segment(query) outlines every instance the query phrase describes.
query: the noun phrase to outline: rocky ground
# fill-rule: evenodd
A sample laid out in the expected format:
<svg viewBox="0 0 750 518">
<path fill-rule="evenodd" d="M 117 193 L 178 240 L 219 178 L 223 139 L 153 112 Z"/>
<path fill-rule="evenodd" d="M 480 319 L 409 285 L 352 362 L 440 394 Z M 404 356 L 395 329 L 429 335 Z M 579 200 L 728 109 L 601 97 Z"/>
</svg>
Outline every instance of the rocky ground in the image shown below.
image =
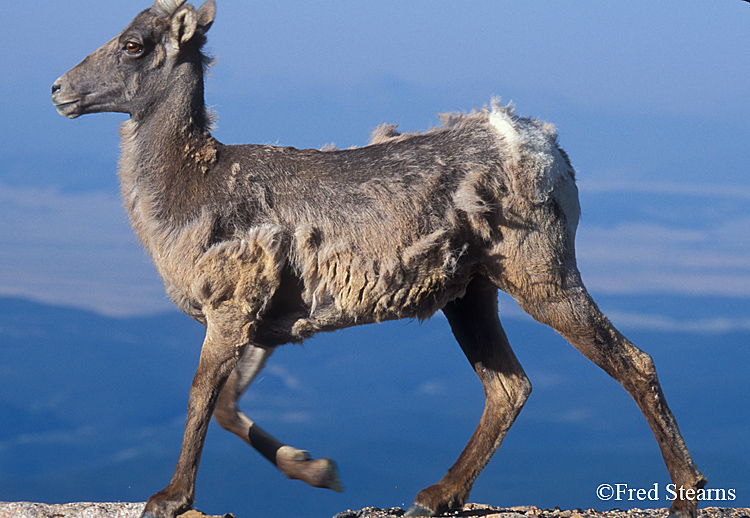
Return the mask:
<svg viewBox="0 0 750 518">
<path fill-rule="evenodd" d="M 52 505 L 23 502 L 0 503 L 0 518 L 138 518 L 145 503 L 78 503 L 59 505 Z M 551 510 L 530 506 L 507 508 L 499 508 L 478 504 L 467 504 L 462 510 L 450 513 L 444 516 L 463 518 L 667 518 L 668 509 L 642 509 L 599 511 L 591 509 L 562 510 L 558 508 Z M 355 511 L 349 510 L 338 514 L 333 518 L 402 518 L 406 510 L 399 508 L 381 509 L 377 508 L 367 508 Z M 712 507 L 699 510 L 698 518 L 750 518 L 750 508 L 724 508 Z M 193 510 L 180 516 L 180 518 L 235 518 L 231 513 L 221 517 L 205 515 L 199 511 Z"/>
<path fill-rule="evenodd" d="M 577 510 L 562 510 L 558 508 L 551 510 L 529 506 L 506 508 L 500 508 L 477 504 L 468 504 L 461 510 L 444 515 L 448 517 L 471 518 L 666 518 L 669 514 L 667 509 L 639 509 L 602 511 L 575 509 Z M 383 509 L 373 508 L 367 508 L 357 511 L 346 511 L 338 514 L 333 518 L 398 518 L 403 517 L 405 510 L 398 508 Z M 721 508 L 713 507 L 699 510 L 698 518 L 750 518 L 750 508 Z"/>
<path fill-rule="evenodd" d="M 0 503 L 0 518 L 138 518 L 146 503 L 77 503 L 54 505 L 24 502 L 15 502 L 13 503 Z M 235 518 L 230 514 L 219 516 L 209 516 L 194 509 L 183 514 L 179 518 Z"/>
</svg>

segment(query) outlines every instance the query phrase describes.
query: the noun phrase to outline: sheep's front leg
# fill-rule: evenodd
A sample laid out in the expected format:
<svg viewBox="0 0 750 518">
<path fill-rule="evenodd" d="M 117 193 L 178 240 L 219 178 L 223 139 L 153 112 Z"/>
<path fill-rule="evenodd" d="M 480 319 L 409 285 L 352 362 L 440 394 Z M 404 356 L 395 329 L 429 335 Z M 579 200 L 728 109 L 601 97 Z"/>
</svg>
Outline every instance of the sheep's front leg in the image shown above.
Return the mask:
<svg viewBox="0 0 750 518">
<path fill-rule="evenodd" d="M 289 478 L 302 480 L 314 487 L 325 488 L 340 492 L 344 491 L 334 462 L 328 458 L 312 459 L 307 452 L 284 444 L 262 429 L 238 409 L 238 399 L 264 366 L 273 349 L 266 347 L 250 345 L 245 350 L 221 393 L 214 415 L 218 423 L 225 429 L 235 434 L 259 452 Z"/>
<path fill-rule="evenodd" d="M 172 518 L 192 507 L 194 500 L 196 475 L 209 423 L 221 390 L 233 369 L 246 342 L 245 330 L 230 317 L 214 321 L 209 319 L 199 364 L 190 392 L 186 427 L 181 452 L 172 479 L 167 487 L 150 498 L 140 518 Z"/>
</svg>

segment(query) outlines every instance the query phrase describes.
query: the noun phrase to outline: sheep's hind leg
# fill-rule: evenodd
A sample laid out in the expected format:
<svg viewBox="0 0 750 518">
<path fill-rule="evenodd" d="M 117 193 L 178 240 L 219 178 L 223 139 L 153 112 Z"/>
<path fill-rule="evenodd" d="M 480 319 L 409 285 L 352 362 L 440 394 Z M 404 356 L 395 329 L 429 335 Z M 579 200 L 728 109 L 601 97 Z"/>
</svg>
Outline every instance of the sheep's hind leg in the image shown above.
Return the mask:
<svg viewBox="0 0 750 518">
<path fill-rule="evenodd" d="M 339 492 L 343 490 L 334 461 L 327 458 L 319 459 L 311 459 L 307 452 L 285 445 L 266 432 L 239 410 L 237 405 L 238 399 L 261 370 L 274 349 L 252 345 L 247 347 L 221 393 L 214 415 L 218 423 L 225 429 L 237 435 L 260 453 L 290 479 L 299 479 L 314 487 L 326 488 Z"/>
<path fill-rule="evenodd" d="M 479 424 L 469 442 L 456 462 L 439 482 L 420 491 L 405 515 L 410 516 L 430 516 L 461 507 L 466 503 L 473 483 L 500 445 L 531 391 L 531 386 L 507 339 L 497 314 L 497 289 L 489 283 L 475 279 L 469 286 L 464 297 L 450 302 L 443 310 L 460 345 L 479 377 L 484 387 L 486 398 L 485 408 Z"/>
<path fill-rule="evenodd" d="M 621 384 L 633 398 L 642 412 L 656 438 L 675 488 L 685 488 L 685 495 L 696 494 L 696 490 L 703 488 L 707 482 L 694 464 L 674 417 L 668 406 L 660 385 L 652 358 L 629 341 L 617 330 L 601 312 L 580 282 L 576 271 L 567 280 L 567 285 L 564 289 L 549 287 L 546 293 L 556 293 L 552 296 L 516 296 L 524 309 L 536 319 L 551 326 L 566 338 L 577 349 Z M 677 498 L 671 503 L 670 514 L 685 518 L 695 518 L 697 514 L 697 500 L 687 498 Z"/>
</svg>

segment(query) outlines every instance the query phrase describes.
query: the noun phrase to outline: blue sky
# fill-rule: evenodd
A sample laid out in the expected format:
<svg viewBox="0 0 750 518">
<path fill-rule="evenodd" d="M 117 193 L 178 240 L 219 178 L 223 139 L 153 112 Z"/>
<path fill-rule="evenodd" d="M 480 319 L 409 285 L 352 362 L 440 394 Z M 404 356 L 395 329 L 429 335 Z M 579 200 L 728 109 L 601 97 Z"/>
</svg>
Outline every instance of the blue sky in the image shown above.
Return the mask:
<svg viewBox="0 0 750 518">
<path fill-rule="evenodd" d="M 436 113 L 482 106 L 495 96 L 514 103 L 519 113 L 554 122 L 579 174 L 583 214 L 577 244 L 584 278 L 594 293 L 629 294 L 661 292 L 739 297 L 750 295 L 749 180 L 745 140 L 750 131 L 750 98 L 747 94 L 750 6 L 741 1 L 525 2 L 382 2 L 363 5 L 341 2 L 293 2 L 255 3 L 219 0 L 217 20 L 209 35 L 209 50 L 218 58 L 207 85 L 207 99 L 219 115 L 216 137 L 227 143 L 251 142 L 316 147 L 332 142 L 342 147 L 365 143 L 369 130 L 382 121 L 399 123 L 404 130 L 418 130 L 437 124 Z M 57 115 L 48 98 L 53 80 L 125 26 L 139 9 L 130 2 L 52 2 L 13 3 L 6 8 L 9 25 L 0 37 L 7 51 L 0 55 L 1 132 L 0 221 L 1 292 L 113 314 L 142 314 L 170 308 L 151 266 L 133 237 L 119 203 L 116 174 L 119 114 L 87 116 L 71 122 Z"/>
<path fill-rule="evenodd" d="M 750 331 L 750 318 L 737 311 L 750 299 L 750 155 L 747 150 L 750 121 L 748 82 L 750 67 L 750 4 L 738 0 L 530 1 L 436 1 L 326 2 L 218 0 L 218 18 L 209 34 L 209 50 L 218 58 L 207 84 L 207 101 L 219 115 L 215 136 L 227 144 L 246 142 L 315 147 L 334 142 L 340 147 L 365 144 L 370 130 L 383 121 L 400 124 L 402 130 L 421 130 L 438 123 L 436 113 L 482 106 L 495 95 L 516 105 L 518 113 L 553 122 L 578 172 L 583 214 L 578 235 L 578 258 L 585 282 L 617 325 L 654 342 L 656 355 L 676 355 L 647 333 L 686 330 L 697 334 Z M 137 244 L 119 200 L 116 176 L 120 114 L 88 116 L 72 121 L 59 117 L 48 99 L 54 80 L 119 31 L 148 3 L 35 0 L 5 5 L 0 58 L 0 263 L 0 296 L 11 295 L 113 315 L 152 315 L 172 308 L 148 258 Z M 684 393 L 670 398 L 681 421 L 702 419 L 716 404 L 695 412 L 688 386 L 711 389 L 723 379 L 714 368 L 695 382 L 672 373 Z M 537 400 L 571 381 L 543 364 L 529 367 Z M 264 374 L 290 389 L 313 382 L 291 369 L 285 358 L 289 351 Z M 583 399 L 569 402 L 570 418 L 587 430 L 597 411 Z M 733 414 L 738 421 L 736 437 L 747 431 L 746 411 L 735 396 Z M 447 389 L 441 377 L 418 385 L 425 395 Z M 517 317 L 518 309 L 509 298 L 501 298 L 501 313 Z M 531 407 L 522 414 L 534 423 L 541 410 Z M 288 418 L 305 420 L 304 409 L 294 409 Z M 575 409 L 594 412 L 593 418 L 581 420 Z M 182 414 L 170 422 L 179 437 Z M 597 396 L 599 387 L 591 384 L 583 392 Z M 686 368 L 691 357 L 679 357 L 679 366 Z"/>
</svg>

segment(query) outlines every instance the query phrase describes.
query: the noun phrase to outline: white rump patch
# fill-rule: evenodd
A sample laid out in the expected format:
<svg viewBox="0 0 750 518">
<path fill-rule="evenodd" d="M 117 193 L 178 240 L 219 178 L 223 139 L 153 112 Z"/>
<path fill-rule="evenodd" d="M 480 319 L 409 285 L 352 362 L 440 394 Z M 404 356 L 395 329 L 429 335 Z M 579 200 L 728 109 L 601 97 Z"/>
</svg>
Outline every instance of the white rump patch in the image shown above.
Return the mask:
<svg viewBox="0 0 750 518">
<path fill-rule="evenodd" d="M 508 158 L 508 169 L 513 185 L 511 190 L 534 202 L 544 202 L 555 186 L 565 175 L 572 174 L 556 143 L 557 136 L 554 125 L 516 115 L 512 105 L 503 106 L 498 99 L 493 99 L 487 121 L 502 139 L 502 146 Z"/>
<path fill-rule="evenodd" d="M 515 123 L 515 115 L 512 105 L 502 106 L 498 102 L 493 101 L 489 119 L 490 124 L 507 140 L 509 144 L 513 144 L 519 140 L 520 136 Z"/>
</svg>

